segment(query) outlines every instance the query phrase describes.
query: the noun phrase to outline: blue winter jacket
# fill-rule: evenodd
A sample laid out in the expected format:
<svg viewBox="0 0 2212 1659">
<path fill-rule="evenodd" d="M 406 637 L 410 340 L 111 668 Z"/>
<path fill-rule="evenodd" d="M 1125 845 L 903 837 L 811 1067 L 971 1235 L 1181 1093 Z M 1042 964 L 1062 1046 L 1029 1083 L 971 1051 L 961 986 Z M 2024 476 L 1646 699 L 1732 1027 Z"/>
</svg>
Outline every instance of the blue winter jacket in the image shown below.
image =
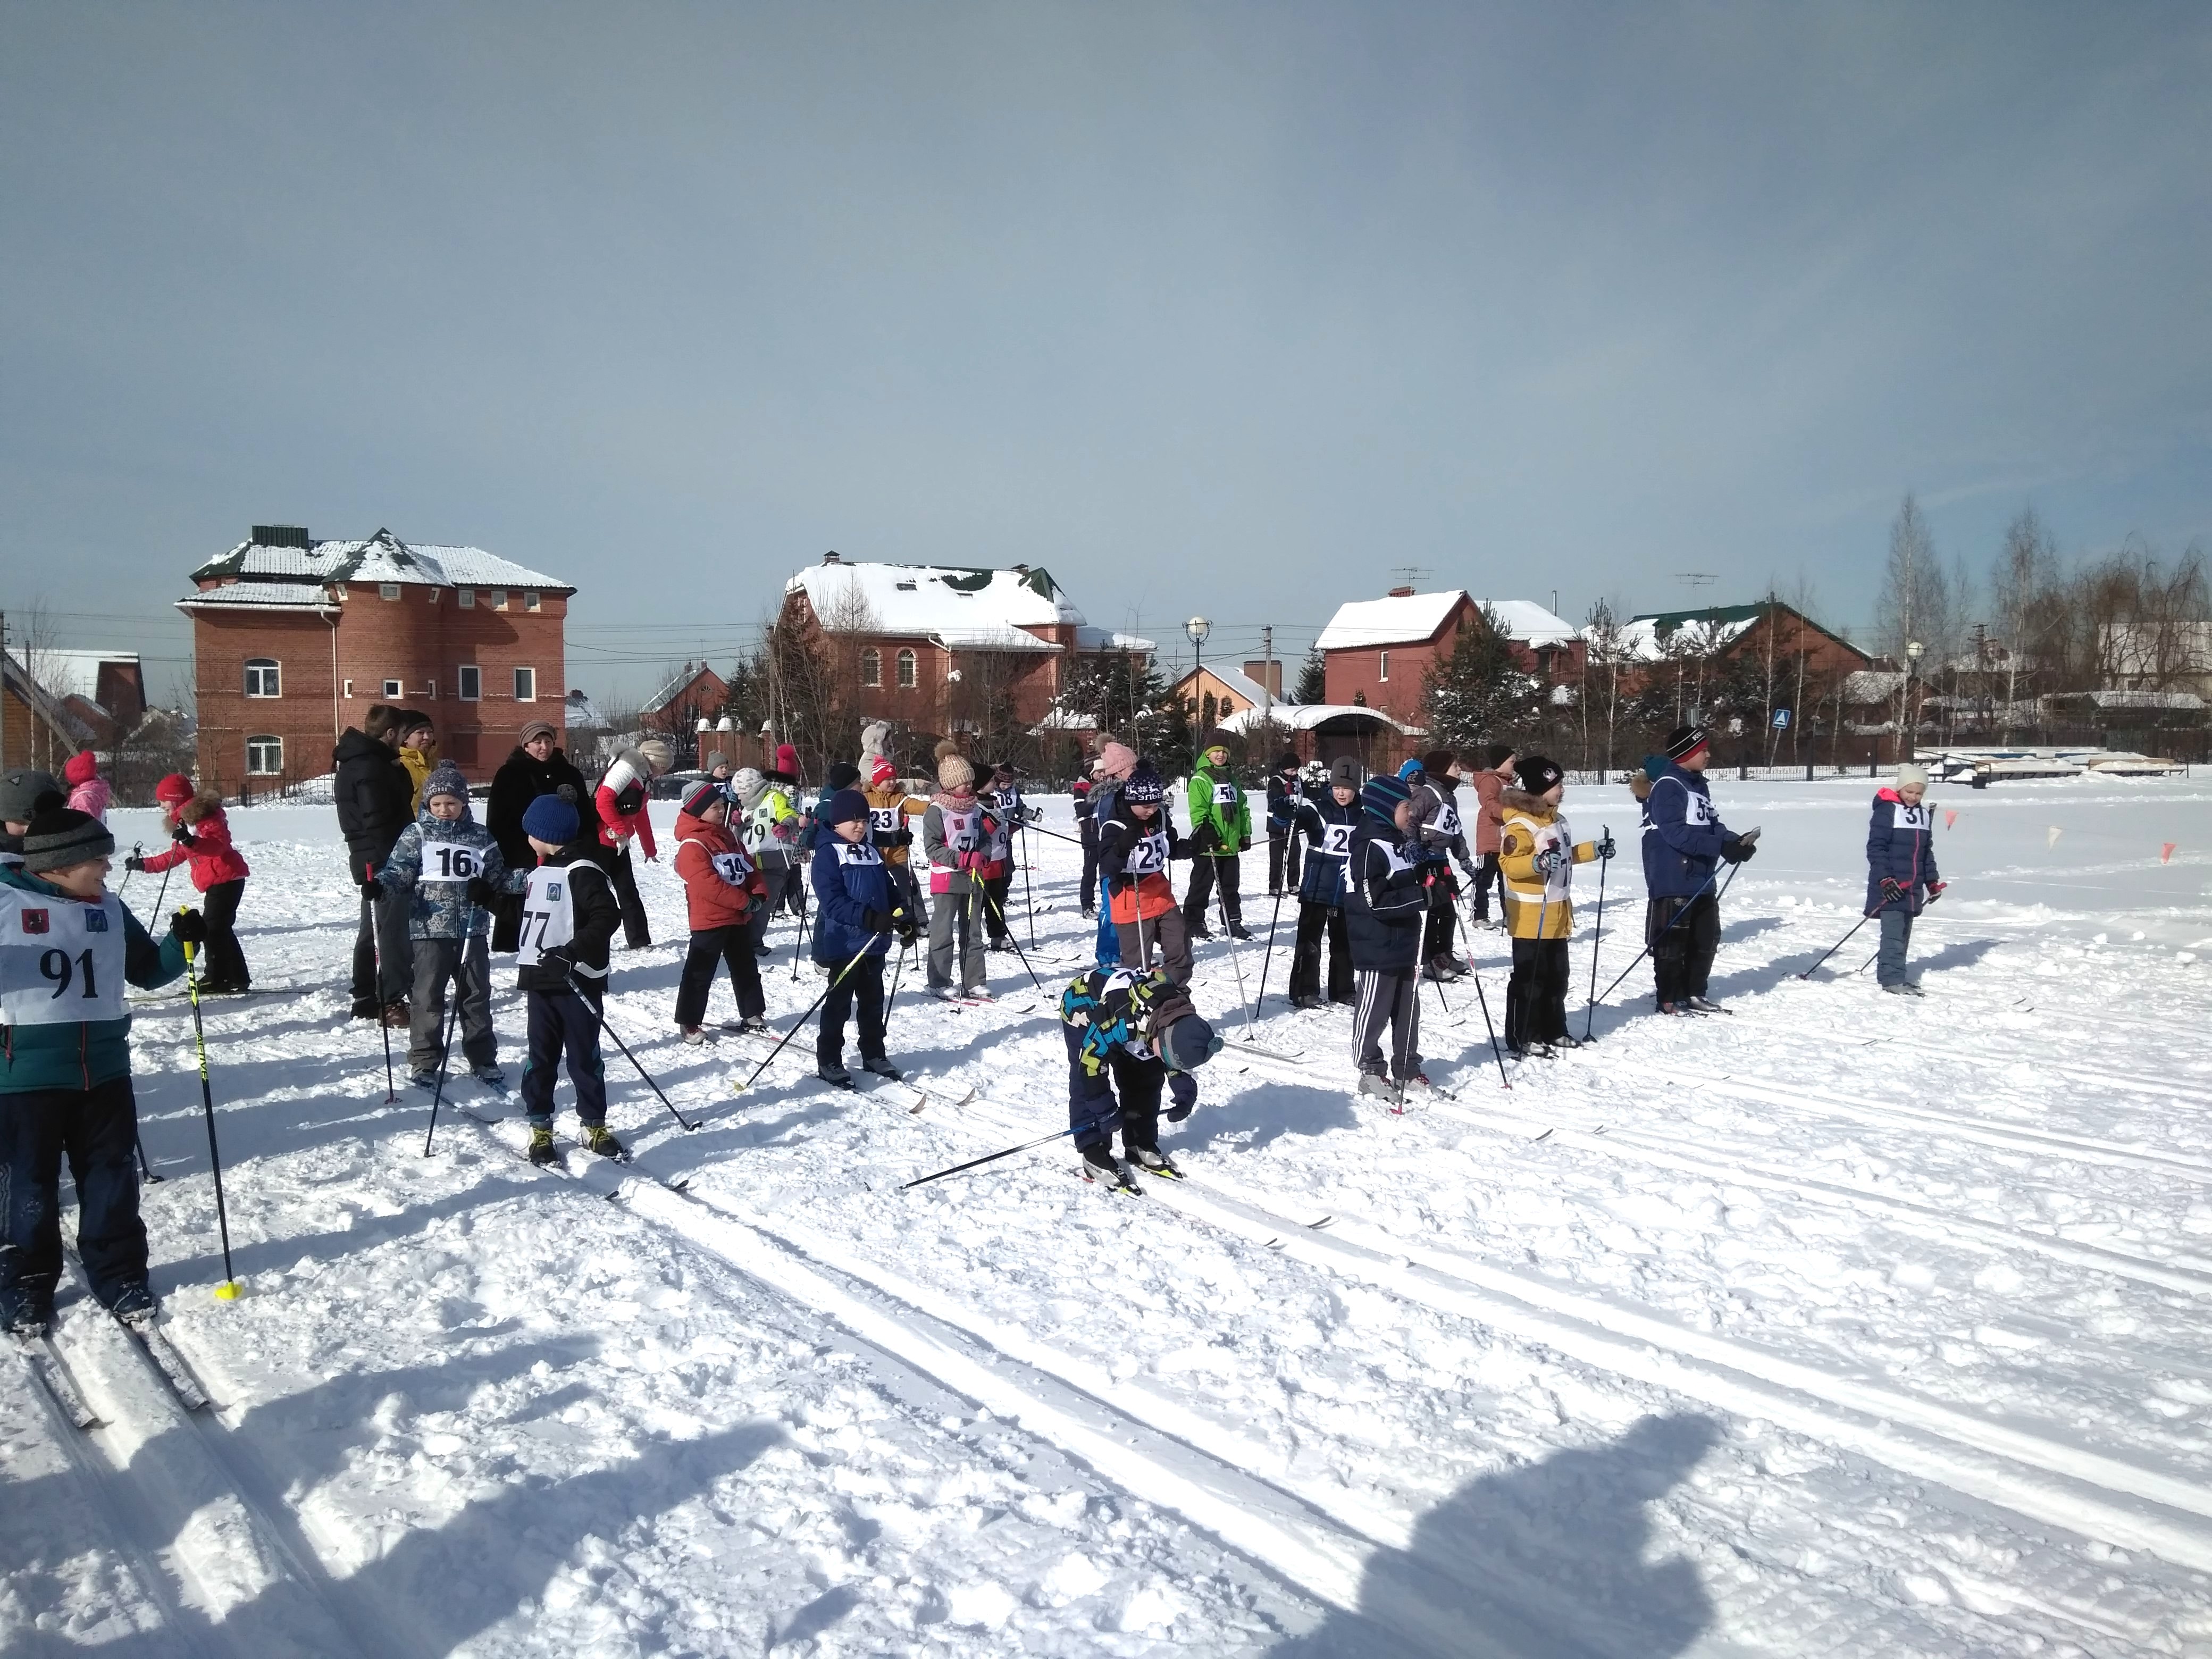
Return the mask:
<svg viewBox="0 0 2212 1659">
<path fill-rule="evenodd" d="M 1905 889 L 1902 900 L 1911 915 L 1917 916 L 1924 906 L 1927 888 L 1941 880 L 1932 850 L 1932 807 L 1924 803 L 1916 807 L 1905 803 L 1893 788 L 1881 789 L 1873 804 L 1867 850 L 1869 877 L 1865 912 L 1870 915 L 1887 906 L 1880 885 L 1885 878 L 1893 878 Z"/>
<path fill-rule="evenodd" d="M 1418 966 L 1428 899 L 1426 872 L 1419 861 L 1419 849 L 1393 825 L 1385 825 L 1370 814 L 1364 814 L 1350 841 L 1345 879 L 1346 926 L 1353 966 L 1360 971 L 1411 969 Z"/>
<path fill-rule="evenodd" d="M 84 1091 L 131 1073 L 131 1017 L 127 1006 L 122 1019 L 0 1026 L 0 1095 L 43 1091 Z M 124 910 L 125 939 L 125 981 L 148 989 L 174 981 L 185 971 L 183 945 L 171 932 L 157 945 L 126 906 Z M 16 864 L 0 867 L 0 883 L 62 905 L 72 902 L 66 892 Z"/>
<path fill-rule="evenodd" d="M 1723 844 L 1732 835 L 1717 817 L 1704 775 L 1689 771 L 1662 757 L 1654 757 L 1644 763 L 1651 787 L 1642 801 L 1642 854 L 1648 897 L 1690 897 L 1708 888 Z"/>
<path fill-rule="evenodd" d="M 527 886 L 527 871 L 509 872 L 497 842 L 465 806 L 460 818 L 449 822 L 439 819 L 425 806 L 400 835 L 377 875 L 380 884 L 411 892 L 410 936 L 419 940 L 483 935 L 489 930 L 489 913 L 477 908 L 471 917 L 467 892 L 469 880 L 479 875 L 500 892 L 517 892 Z M 431 836 L 437 854 L 429 870 L 423 868 L 423 839 Z"/>
<path fill-rule="evenodd" d="M 877 849 L 868 842 L 849 843 L 833 833 L 824 833 L 814 851 L 810 878 L 817 904 L 812 953 L 815 962 L 841 969 L 865 948 L 870 955 L 882 956 L 889 948 L 891 933 L 871 934 L 866 915 L 871 909 L 888 913 L 894 908 L 888 869 Z"/>
<path fill-rule="evenodd" d="M 1345 903 L 1344 870 L 1352 839 L 1364 815 L 1357 797 L 1350 805 L 1339 806 L 1332 796 L 1322 801 L 1300 800 L 1293 820 L 1306 848 L 1298 893 L 1301 902 L 1341 908 Z"/>
</svg>

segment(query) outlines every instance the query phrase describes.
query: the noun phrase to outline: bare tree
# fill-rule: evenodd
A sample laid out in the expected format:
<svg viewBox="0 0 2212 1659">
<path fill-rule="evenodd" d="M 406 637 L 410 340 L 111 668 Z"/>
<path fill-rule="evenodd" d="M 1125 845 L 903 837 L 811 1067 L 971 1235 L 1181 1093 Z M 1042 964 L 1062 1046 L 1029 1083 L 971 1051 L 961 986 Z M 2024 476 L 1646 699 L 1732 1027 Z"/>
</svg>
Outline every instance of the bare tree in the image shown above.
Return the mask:
<svg viewBox="0 0 2212 1659">
<path fill-rule="evenodd" d="M 1601 598 L 1591 605 L 1585 617 L 1585 647 L 1582 702 L 1585 750 L 1584 763 L 1587 767 L 1588 730 L 1592 704 L 1601 692 L 1604 735 L 1604 763 L 1608 769 L 1617 762 L 1616 735 L 1620 703 L 1620 670 L 1628 657 L 1626 630 L 1611 600 Z"/>
</svg>

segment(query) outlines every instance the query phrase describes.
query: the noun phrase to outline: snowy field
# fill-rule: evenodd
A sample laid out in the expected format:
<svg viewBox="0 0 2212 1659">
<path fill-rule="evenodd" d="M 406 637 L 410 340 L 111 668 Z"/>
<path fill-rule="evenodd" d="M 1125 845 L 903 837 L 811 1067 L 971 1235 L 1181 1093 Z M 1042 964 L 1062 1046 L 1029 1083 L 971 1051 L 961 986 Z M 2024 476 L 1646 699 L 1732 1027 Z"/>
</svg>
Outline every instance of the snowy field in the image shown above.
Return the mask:
<svg viewBox="0 0 2212 1659">
<path fill-rule="evenodd" d="M 617 957 L 609 1019 L 702 1128 L 682 1131 L 611 1048 L 614 1126 L 641 1154 L 625 1170 L 569 1150 L 565 1176 L 521 1162 L 520 1124 L 447 1115 L 426 1158 L 427 1097 L 387 1105 L 377 1029 L 343 1018 L 354 904 L 328 808 L 242 810 L 232 823 L 254 870 L 241 931 L 264 997 L 211 1006 L 209 1038 L 241 1300 L 224 1304 L 189 1012 L 178 1000 L 143 1006 L 135 1031 L 157 1290 L 216 1409 L 186 1415 L 122 1334 L 75 1299 L 61 1346 L 103 1425 L 76 1432 L 15 1365 L 0 1388 L 0 1652 L 167 1655 L 2212 1655 L 2212 783 L 2095 780 L 1936 793 L 1947 894 L 1915 939 L 1924 1002 L 1877 994 L 1866 929 L 1810 983 L 1795 975 L 1851 924 L 1863 896 L 1867 781 L 1745 785 L 1715 779 L 1727 821 L 1765 834 L 1729 895 L 1714 989 L 1733 1015 L 1661 1022 L 1643 968 L 1595 1015 L 1596 1048 L 1497 1076 L 1470 985 L 1424 992 L 1424 1051 L 1455 1097 L 1397 1119 L 1352 1096 L 1344 1014 L 1289 1012 L 1279 949 L 1257 1055 L 1224 1053 L 1167 1146 L 1192 1178 L 1122 1199 L 1080 1183 L 1065 1142 L 908 1193 L 901 1181 L 1065 1125 L 1064 1050 L 1035 1001 L 975 1012 L 924 1005 L 906 975 L 890 1046 L 930 1094 L 836 1093 L 813 1082 L 806 1037 L 742 1096 L 752 1043 L 683 1048 L 670 1020 L 684 924 L 667 865 L 640 866 L 659 945 Z M 1629 961 L 1641 915 L 1631 799 L 1620 786 L 1569 792 L 1577 830 L 1618 835 L 1601 986 Z M 1034 841 L 1038 972 L 1051 988 L 1084 954 L 1071 845 Z M 779 923 L 770 1016 L 787 1026 L 819 988 Z M 1226 941 L 1200 947 L 1199 1006 L 1234 1026 L 1238 984 Z M 519 1074 L 521 1022 L 509 963 L 496 959 L 503 1062 Z M 1595 872 L 1577 878 L 1577 1030 Z M 1491 1010 L 1502 1006 L 1501 937 L 1478 940 Z M 155 840 L 152 814 L 117 813 L 120 841 Z M 464 1080 L 456 1100 L 493 1120 L 502 1103 Z M 997 989 L 1028 988 L 1012 957 L 990 957 Z"/>
</svg>

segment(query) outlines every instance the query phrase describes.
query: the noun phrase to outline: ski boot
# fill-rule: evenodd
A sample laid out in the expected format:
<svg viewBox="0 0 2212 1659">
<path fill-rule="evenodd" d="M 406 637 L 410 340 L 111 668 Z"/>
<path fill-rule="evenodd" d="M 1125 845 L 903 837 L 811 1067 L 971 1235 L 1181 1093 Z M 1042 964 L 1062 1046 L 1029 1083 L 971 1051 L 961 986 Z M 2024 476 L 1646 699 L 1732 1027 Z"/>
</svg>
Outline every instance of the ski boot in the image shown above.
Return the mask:
<svg viewBox="0 0 2212 1659">
<path fill-rule="evenodd" d="M 854 1086 L 851 1075 L 841 1062 L 834 1060 L 818 1061 L 817 1073 L 818 1079 L 833 1087 L 849 1090 Z"/>
<path fill-rule="evenodd" d="M 435 1090 L 439 1081 L 438 1074 L 435 1070 L 425 1068 L 410 1071 L 407 1079 L 410 1085 L 425 1090 Z"/>
<path fill-rule="evenodd" d="M 604 1158 L 618 1160 L 625 1157 L 625 1149 L 614 1134 L 602 1123 L 581 1125 L 578 1139 L 584 1149 Z"/>
<path fill-rule="evenodd" d="M 863 1059 L 863 1068 L 866 1072 L 893 1082 L 902 1081 L 902 1073 L 884 1056 Z"/>
<path fill-rule="evenodd" d="M 724 1022 L 723 1029 L 747 1036 L 764 1036 L 769 1034 L 769 1028 L 764 1017 L 760 1015 L 748 1015 L 734 1022 Z"/>
<path fill-rule="evenodd" d="M 1134 1195 L 1141 1190 L 1130 1176 L 1127 1170 L 1104 1145 L 1095 1145 L 1083 1150 L 1079 1172 L 1087 1182 L 1106 1185 L 1112 1190 Z"/>
<path fill-rule="evenodd" d="M 534 1165 L 544 1166 L 556 1164 L 559 1161 L 559 1155 L 556 1149 L 550 1127 L 533 1127 L 531 1132 L 526 1154 L 529 1162 Z"/>
<path fill-rule="evenodd" d="M 1915 998 L 1923 997 L 1925 994 L 1916 981 L 1900 981 L 1885 986 L 1881 988 L 1887 994 L 1899 994 Z"/>
<path fill-rule="evenodd" d="M 151 1322 L 158 1314 L 158 1304 L 149 1286 L 143 1280 L 125 1286 L 109 1306 L 109 1310 L 115 1318 L 127 1324 Z"/>
<path fill-rule="evenodd" d="M 1180 1180 L 1183 1178 L 1182 1172 L 1169 1158 L 1156 1147 L 1141 1147 L 1132 1150 L 1129 1162 L 1138 1170 L 1162 1179 Z"/>
<path fill-rule="evenodd" d="M 497 1090 L 505 1090 L 506 1079 L 503 1073 L 496 1064 L 487 1063 L 472 1067 L 471 1075 L 481 1085 Z"/>
<path fill-rule="evenodd" d="M 1701 994 L 1697 994 L 1688 998 L 1686 1006 L 1695 1012 L 1703 1014 L 1717 1013 L 1726 1013 L 1729 1012 L 1724 1006 Z"/>
<path fill-rule="evenodd" d="M 1362 1073 L 1358 1087 L 1359 1095 L 1374 1097 L 1383 1100 L 1393 1112 L 1403 1112 L 1402 1093 L 1388 1078 L 1379 1073 Z"/>
<path fill-rule="evenodd" d="M 1255 936 L 1239 919 L 1230 922 L 1228 931 L 1231 938 L 1238 940 L 1250 940 Z"/>
</svg>

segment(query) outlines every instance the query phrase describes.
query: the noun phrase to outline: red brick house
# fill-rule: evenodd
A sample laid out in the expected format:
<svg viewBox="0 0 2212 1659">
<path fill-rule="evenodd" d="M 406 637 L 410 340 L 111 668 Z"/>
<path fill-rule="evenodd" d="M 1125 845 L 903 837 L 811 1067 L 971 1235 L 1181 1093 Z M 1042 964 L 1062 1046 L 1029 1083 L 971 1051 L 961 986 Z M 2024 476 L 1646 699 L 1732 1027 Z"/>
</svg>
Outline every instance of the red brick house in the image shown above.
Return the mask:
<svg viewBox="0 0 2212 1659">
<path fill-rule="evenodd" d="M 687 659 L 683 669 L 676 673 L 641 707 L 640 726 L 662 735 L 672 744 L 678 767 L 699 765 L 702 757 L 698 741 L 698 722 L 717 720 L 729 697 L 726 682 L 702 662 L 696 666 Z M 710 739 L 708 750 L 716 747 Z"/>
<path fill-rule="evenodd" d="M 854 690 L 862 718 L 892 720 L 911 731 L 947 733 L 977 730 L 978 702 L 986 694 L 1010 698 L 1013 718 L 1026 727 L 1046 720 L 1082 656 L 1099 654 L 1150 655 L 1153 641 L 1091 625 L 1045 569 L 1024 564 L 1000 570 L 846 562 L 834 552 L 789 579 L 779 625 L 817 629 L 833 648 L 838 673 Z"/>
<path fill-rule="evenodd" d="M 70 707 L 68 702 L 33 676 L 13 652 L 0 657 L 0 767 L 34 766 L 58 776 L 66 760 L 78 750 L 94 746 L 97 735 L 89 724 Z"/>
<path fill-rule="evenodd" d="M 1557 681 L 1578 677 L 1584 646 L 1573 626 L 1531 600 L 1476 600 L 1462 589 L 1423 594 L 1401 586 L 1382 599 L 1344 603 L 1316 641 L 1325 660 L 1326 702 L 1331 705 L 1355 705 L 1379 709 L 1404 728 L 1422 726 L 1424 689 L 1431 665 L 1449 656 L 1463 629 L 1476 623 L 1486 604 L 1498 617 L 1522 672 Z"/>
<path fill-rule="evenodd" d="M 1621 627 L 1609 654 L 1622 664 L 1620 691 L 1626 696 L 1703 669 L 1701 678 L 1730 665 L 1753 665 L 1763 680 L 1770 661 L 1774 667 L 1776 707 L 1795 707 L 1802 684 L 1808 703 L 1819 701 L 1812 688 L 1830 690 L 1845 677 L 1873 667 L 1872 657 L 1793 607 L 1774 599 L 1750 604 L 1639 615 Z M 1601 641 L 1597 653 L 1608 654 Z"/>
<path fill-rule="evenodd" d="M 474 781 L 487 781 L 513 747 L 521 724 L 536 717 L 562 726 L 565 678 L 565 614 L 573 586 L 474 548 L 407 544 L 384 529 L 365 540 L 316 540 L 295 526 L 255 526 L 251 538 L 191 573 L 196 592 L 176 603 L 194 621 L 199 781 L 228 794 L 253 793 L 330 772 L 335 738 L 378 702 L 402 703 L 429 714 L 437 726 L 441 752 Z"/>
</svg>

